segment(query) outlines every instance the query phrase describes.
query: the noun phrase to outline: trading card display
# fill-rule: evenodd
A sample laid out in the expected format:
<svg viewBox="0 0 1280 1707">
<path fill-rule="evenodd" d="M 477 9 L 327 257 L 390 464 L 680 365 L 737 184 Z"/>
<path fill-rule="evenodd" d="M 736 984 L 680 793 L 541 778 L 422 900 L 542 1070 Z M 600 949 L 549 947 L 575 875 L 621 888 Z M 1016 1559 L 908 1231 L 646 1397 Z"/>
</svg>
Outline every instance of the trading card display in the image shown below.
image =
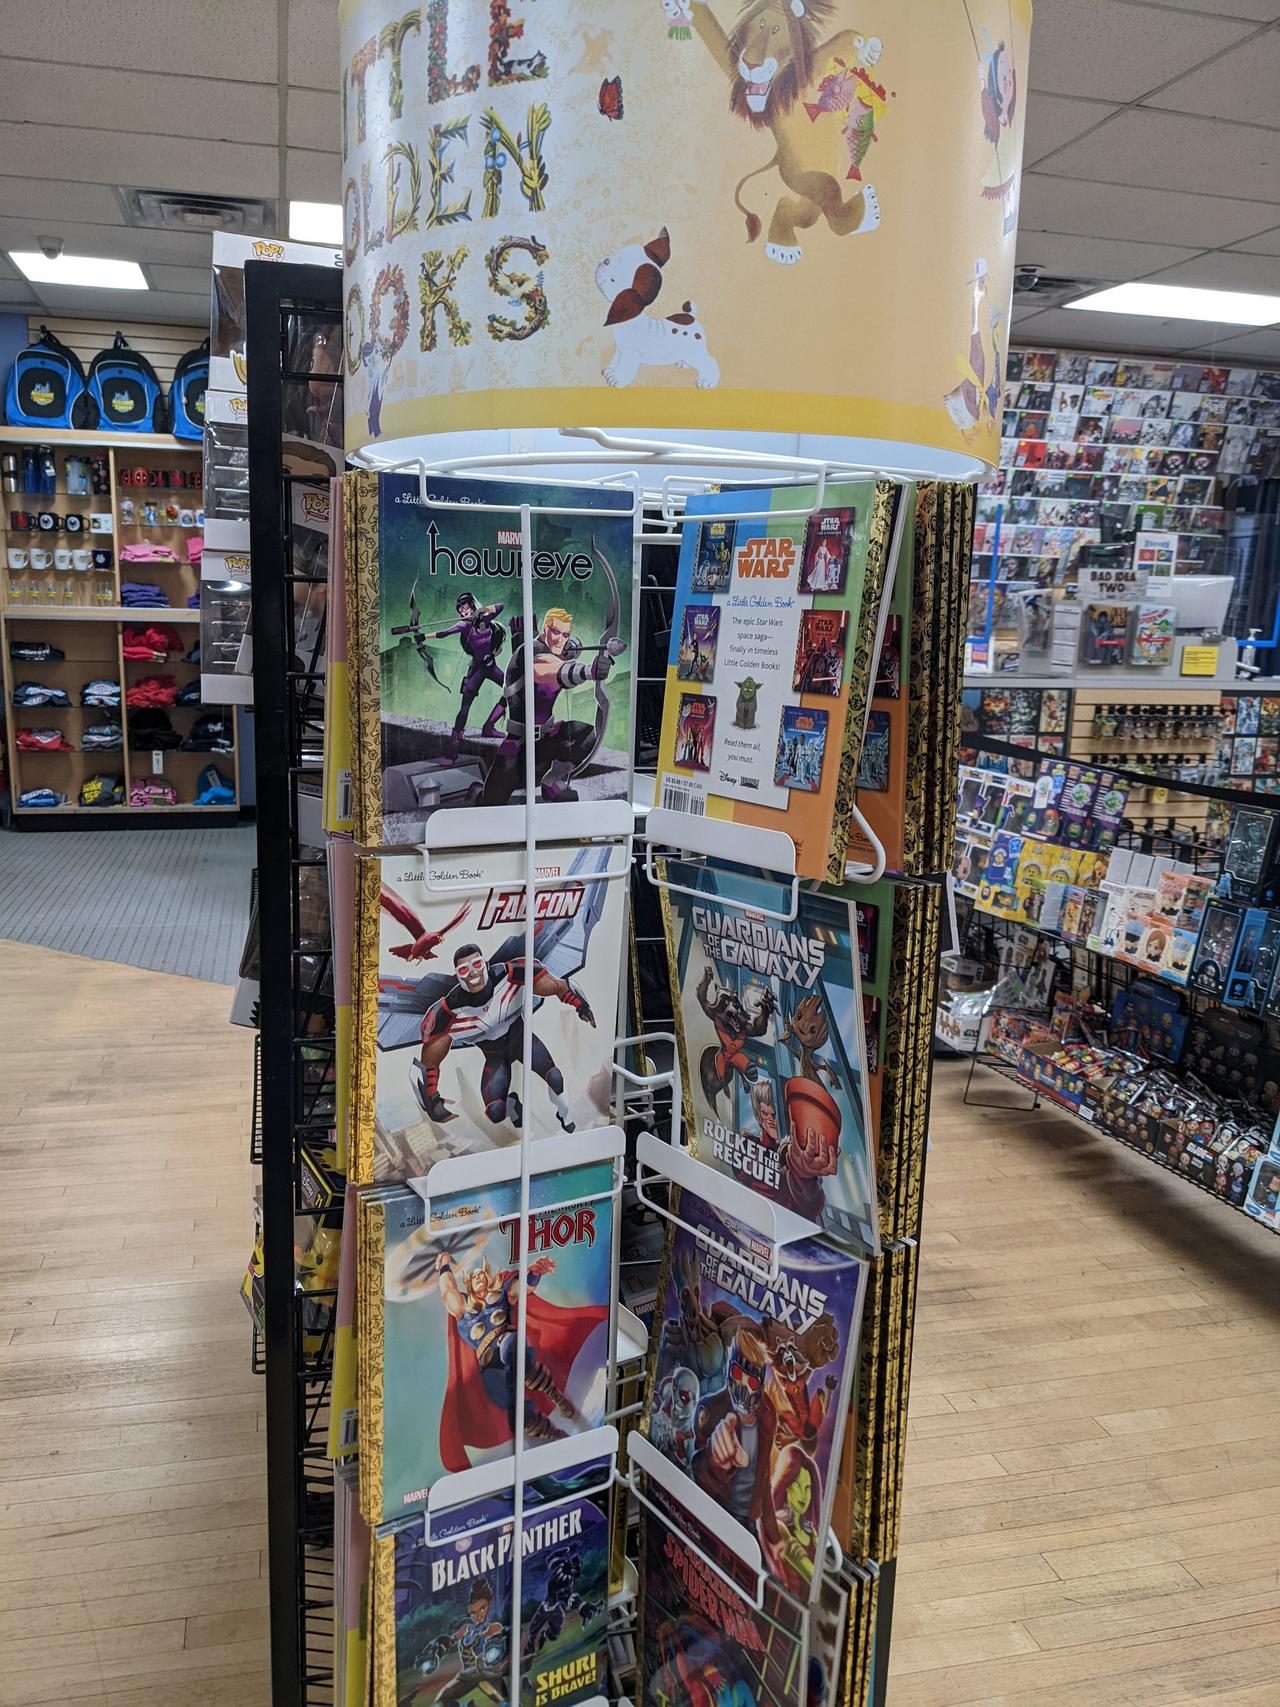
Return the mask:
<svg viewBox="0 0 1280 1707">
<path fill-rule="evenodd" d="M 360 1183 L 402 1180 L 424 1174 L 438 1159 L 515 1144 L 527 1118 L 536 1119 L 538 1135 L 587 1129 L 609 1121 L 615 1015 L 624 944 L 625 880 L 604 875 L 621 857 L 619 844 L 547 845 L 539 851 L 534 966 L 534 1084 L 522 1084 L 523 1004 L 526 985 L 524 850 L 497 849 L 455 855 L 383 855 L 358 860 L 357 929 L 361 950 L 355 990 L 354 1178 Z M 450 894 L 449 886 L 467 880 L 472 893 Z"/>
<path fill-rule="evenodd" d="M 870 687 L 879 656 L 887 572 L 894 559 L 902 489 L 892 482 L 863 480 L 828 484 L 823 508 L 806 518 L 789 515 L 817 495 L 804 487 L 698 495 L 688 501 L 682 535 L 658 762 L 658 805 L 785 831 L 795 841 L 801 875 L 834 881 L 842 878 Z M 710 607 L 718 617 L 714 654 L 694 689 L 687 686 L 690 613 Z M 742 515 L 732 522 L 702 519 L 729 504 Z"/>
<path fill-rule="evenodd" d="M 429 1224 L 423 1199 L 407 1188 L 376 1188 L 360 1196 L 360 1361 L 361 1505 L 371 1524 L 422 1508 L 437 1477 L 510 1455 L 516 1422 L 518 1318 L 525 1314 L 527 1338 L 523 1415 L 526 1446 L 530 1448 L 602 1425 L 604 1414 L 614 1228 L 613 1164 L 605 1160 L 533 1176 L 526 1277 L 519 1275 L 519 1181 L 443 1195 L 432 1202 Z M 467 1222 L 497 1221 L 468 1232 Z"/>
<path fill-rule="evenodd" d="M 752 1268 L 759 1244 L 750 1230 L 686 1191 L 680 1194 L 681 1225 L 670 1232 L 654 1353 L 648 1432 L 650 1442 L 740 1524 L 754 1533 L 773 1579 L 806 1601 L 814 1590 L 829 1516 L 857 1346 L 867 1264 L 816 1240 L 789 1245 L 781 1255 L 777 1279 L 768 1281 Z"/>
<path fill-rule="evenodd" d="M 429 1544 L 420 1518 L 383 1529 L 375 1542 L 374 1707 L 497 1707 L 509 1699 L 512 1645 L 514 1523 L 509 1518 L 510 1498 L 474 1501 L 435 1516 Z M 536 1483 L 526 1488 L 520 1599 L 520 1707 L 572 1706 L 600 1695 L 604 1689 L 608 1588 L 608 1503 L 598 1498 L 564 1498 L 575 1480 L 599 1487 L 608 1467 L 597 1463 L 572 1476 L 545 1479 L 545 1495 Z"/>
<path fill-rule="evenodd" d="M 344 478 L 344 496 L 354 515 L 347 556 L 348 652 L 355 684 L 354 835 L 364 845 L 422 842 L 426 822 L 437 808 L 507 805 L 524 799 L 524 667 L 526 639 L 533 653 L 535 757 L 539 801 L 626 799 L 630 783 L 633 519 L 628 495 L 602 489 L 509 484 L 433 477 L 427 505 L 415 477 L 354 472 Z M 522 634 L 520 503 L 532 506 L 535 635 Z M 554 508 L 599 508 L 599 517 L 547 513 Z M 511 512 L 478 508 L 508 502 Z"/>
<path fill-rule="evenodd" d="M 852 897 L 803 891 L 797 920 L 785 924 L 760 917 L 760 907 L 781 911 L 787 892 L 714 862 L 696 868 L 672 862 L 667 868 L 671 881 L 697 894 L 662 889 L 688 1139 L 697 1158 L 807 1219 L 834 1237 L 874 1250 L 876 1243 L 875 1161 L 870 1128 L 860 958 L 875 951 L 871 935 L 860 935 Z"/>
</svg>

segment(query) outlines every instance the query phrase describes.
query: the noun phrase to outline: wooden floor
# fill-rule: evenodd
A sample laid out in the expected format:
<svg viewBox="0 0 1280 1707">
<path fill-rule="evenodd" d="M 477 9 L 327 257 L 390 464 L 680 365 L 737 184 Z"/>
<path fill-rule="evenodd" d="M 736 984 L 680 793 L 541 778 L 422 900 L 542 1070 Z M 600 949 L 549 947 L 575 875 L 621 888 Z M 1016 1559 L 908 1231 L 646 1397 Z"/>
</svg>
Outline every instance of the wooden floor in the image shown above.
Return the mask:
<svg viewBox="0 0 1280 1707">
<path fill-rule="evenodd" d="M 1204 1702 L 1217 1707 L 1278 1707 L 1280 1683 L 1280 1241 L 1063 1114 L 984 1111 L 962 1106 L 964 1070 L 951 1063 L 936 1074 L 889 1707 L 1165 1707 Z M 992 1100 L 1027 1103 L 1019 1088 L 979 1069 L 974 1092 Z"/>
<path fill-rule="evenodd" d="M 262 1387 L 249 1371 L 249 1323 L 237 1294 L 251 1239 L 252 1173 L 247 1160 L 251 1037 L 227 1026 L 228 988 L 0 941 L 0 1139 L 5 1181 L 0 1217 L 0 1707 L 182 1707 L 268 1707 Z"/>
</svg>

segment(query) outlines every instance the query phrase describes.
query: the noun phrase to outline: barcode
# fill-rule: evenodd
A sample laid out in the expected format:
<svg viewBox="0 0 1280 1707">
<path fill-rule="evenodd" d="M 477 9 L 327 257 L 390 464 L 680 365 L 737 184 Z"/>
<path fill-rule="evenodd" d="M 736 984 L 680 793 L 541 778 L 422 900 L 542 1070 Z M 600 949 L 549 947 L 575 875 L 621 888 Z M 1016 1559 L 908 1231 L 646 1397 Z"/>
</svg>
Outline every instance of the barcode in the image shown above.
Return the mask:
<svg viewBox="0 0 1280 1707">
<path fill-rule="evenodd" d="M 664 778 L 660 803 L 663 808 L 686 812 L 696 815 L 705 815 L 705 799 L 703 795 L 668 778 Z"/>
<path fill-rule="evenodd" d="M 358 1409 L 354 1407 L 344 1408 L 340 1414 L 338 1435 L 339 1449 L 344 1452 L 355 1448 L 358 1442 Z"/>
<path fill-rule="evenodd" d="M 351 817 L 351 773 L 349 769 L 340 769 L 337 774 L 337 794 L 336 819 L 343 822 Z"/>
</svg>

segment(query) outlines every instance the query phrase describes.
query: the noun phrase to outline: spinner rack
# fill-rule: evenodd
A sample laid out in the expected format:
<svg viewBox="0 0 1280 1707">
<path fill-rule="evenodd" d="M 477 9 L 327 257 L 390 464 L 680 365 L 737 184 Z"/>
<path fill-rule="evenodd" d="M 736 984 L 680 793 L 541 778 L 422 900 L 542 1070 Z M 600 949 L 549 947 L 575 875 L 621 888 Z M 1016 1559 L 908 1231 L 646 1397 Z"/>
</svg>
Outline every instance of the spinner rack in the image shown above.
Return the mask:
<svg viewBox="0 0 1280 1707">
<path fill-rule="evenodd" d="M 247 373 L 255 697 L 260 956 L 261 1144 L 265 1311 L 268 1562 L 272 1699 L 276 1707 L 330 1707 L 333 1702 L 334 1485 L 326 1448 L 333 1345 L 331 1329 L 308 1354 L 302 1312 L 304 1304 L 335 1305 L 336 1291 L 299 1294 L 295 1286 L 295 1216 L 311 1215 L 318 1224 L 341 1225 L 342 1195 L 328 1208 L 310 1208 L 302 1184 L 302 1149 L 329 1142 L 335 1048 L 332 979 L 314 977 L 315 949 L 302 943 L 299 890 L 308 869 L 324 868 L 305 827 L 314 816 L 300 785 L 321 772 L 324 672 L 298 657 L 296 637 L 297 594 L 316 590 L 316 578 L 294 573 L 291 501 L 294 486 L 326 487 L 328 480 L 285 474 L 282 461 L 284 405 L 292 387 L 342 386 L 342 375 L 292 371 L 290 334 L 299 324 L 342 328 L 341 274 L 330 268 L 250 261 L 245 267 Z"/>
</svg>

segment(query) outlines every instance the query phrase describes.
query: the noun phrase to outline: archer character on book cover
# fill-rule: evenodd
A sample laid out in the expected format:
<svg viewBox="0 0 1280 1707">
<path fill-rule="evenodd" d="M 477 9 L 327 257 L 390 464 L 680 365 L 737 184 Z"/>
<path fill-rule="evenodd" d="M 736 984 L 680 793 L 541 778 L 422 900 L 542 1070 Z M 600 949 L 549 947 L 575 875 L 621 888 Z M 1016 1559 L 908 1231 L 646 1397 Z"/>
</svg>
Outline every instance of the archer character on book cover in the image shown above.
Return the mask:
<svg viewBox="0 0 1280 1707">
<path fill-rule="evenodd" d="M 522 1416 L 528 1449 L 600 1426 L 604 1418 L 613 1234 L 613 1163 L 599 1162 L 534 1176 L 528 1238 L 528 1272 L 522 1285 L 519 1272 L 519 1181 L 433 1199 L 430 1225 L 408 1212 L 388 1221 L 385 1258 L 383 1451 L 384 1509 L 388 1514 L 421 1507 L 437 1477 L 510 1455 L 519 1411 L 518 1332 L 522 1313 L 527 1327 Z M 496 1224 L 469 1231 L 457 1222 L 473 1210 Z"/>
<path fill-rule="evenodd" d="M 377 986 L 378 1025 L 373 1107 L 375 1178 L 407 1179 L 443 1157 L 513 1142 L 526 1121 L 526 1104 L 535 1093 L 538 1129 L 571 1131 L 608 1122 L 613 1040 L 597 1017 L 614 1011 L 620 966 L 623 886 L 604 877 L 611 849 L 601 845 L 545 849 L 540 858 L 543 881 L 560 880 L 536 892 L 535 959 L 526 963 L 524 890 L 519 886 L 520 854 L 499 849 L 486 856 L 493 887 L 463 902 L 426 888 L 423 856 L 386 856 L 380 863 L 380 944 Z M 534 996 L 533 1086 L 521 1083 L 526 986 Z M 452 870 L 453 865 L 432 863 L 435 875 Z"/>
<path fill-rule="evenodd" d="M 634 518 L 621 512 L 618 496 L 568 488 L 433 478 L 431 502 L 424 504 L 416 477 L 385 475 L 378 478 L 378 549 L 367 574 L 378 603 L 378 620 L 367 624 L 378 658 L 382 842 L 421 842 L 421 827 L 436 808 L 508 803 L 524 799 L 524 670 L 525 643 L 531 639 L 535 684 L 530 720 L 534 728 L 538 798 L 545 801 L 625 798 L 629 784 L 631 603 Z M 531 574 L 534 581 L 535 633 L 525 637 L 520 616 L 521 530 L 517 505 L 533 505 Z M 549 513 L 538 505 L 600 509 L 599 517 Z M 491 508 L 510 500 L 511 513 Z"/>
<path fill-rule="evenodd" d="M 797 919 L 787 924 L 760 916 L 761 910 L 781 910 L 774 886 L 713 862 L 697 868 L 673 867 L 693 894 L 664 890 L 674 1007 L 678 1017 L 693 1146 L 698 1158 L 833 1234 L 875 1248 L 876 1198 L 861 1019 L 860 953 L 851 900 L 803 891 Z"/>
<path fill-rule="evenodd" d="M 396 1707 L 505 1707 L 510 1688 L 513 1524 L 499 1521 L 510 1506 L 500 1498 L 485 1498 L 437 1515 L 430 1544 L 419 1521 L 402 1525 L 394 1532 Z M 582 1702 L 601 1693 L 607 1616 L 607 1521 L 596 1500 L 581 1497 L 543 1506 L 539 1483 L 530 1484 L 522 1531 L 520 1707 Z M 547 1481 L 549 1499 L 589 1482 L 593 1479 L 577 1470 Z"/>
<path fill-rule="evenodd" d="M 758 1261 L 758 1243 L 750 1231 L 685 1191 L 680 1208 L 689 1225 L 674 1227 L 664 1293 L 649 1436 L 656 1449 L 674 1456 L 658 1417 L 661 1387 L 669 1375 L 698 1390 L 687 1474 L 730 1516 L 755 1534 L 772 1575 L 788 1590 L 807 1600 L 817 1580 L 819 1556 L 827 1525 L 856 1349 L 865 1265 L 816 1240 L 786 1247 L 778 1276 L 770 1282 L 742 1263 Z M 685 1361 L 689 1317 L 699 1323 L 701 1377 Z"/>
<path fill-rule="evenodd" d="M 676 669 L 677 679 L 702 683 L 710 680 L 714 672 L 720 613 L 717 607 L 709 605 L 690 605 L 685 609 Z"/>
<path fill-rule="evenodd" d="M 802 611 L 793 676 L 793 690 L 799 693 L 837 697 L 843 680 L 848 612 L 817 609 Z"/>
</svg>

